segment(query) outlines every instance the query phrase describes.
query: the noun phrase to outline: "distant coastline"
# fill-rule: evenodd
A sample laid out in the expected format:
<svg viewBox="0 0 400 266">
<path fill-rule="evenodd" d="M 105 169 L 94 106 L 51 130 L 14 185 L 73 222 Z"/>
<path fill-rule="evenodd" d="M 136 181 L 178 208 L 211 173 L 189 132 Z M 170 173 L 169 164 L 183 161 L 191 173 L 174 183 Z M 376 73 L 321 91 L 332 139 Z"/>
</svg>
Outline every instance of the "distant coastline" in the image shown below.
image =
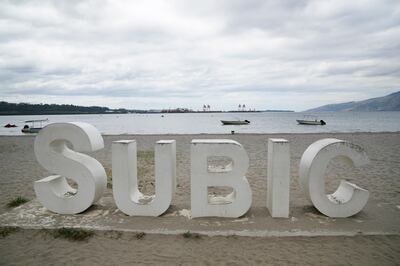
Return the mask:
<svg viewBox="0 0 400 266">
<path fill-rule="evenodd" d="M 71 115 L 94 114 L 125 114 L 129 113 L 144 114 L 155 114 L 178 113 L 249 113 L 272 112 L 295 112 L 291 110 L 234 110 L 224 111 L 220 110 L 210 111 L 197 111 L 190 109 L 182 108 L 155 110 L 148 110 L 126 109 L 122 108 L 116 109 L 111 109 L 107 107 L 93 106 L 88 107 L 72 105 L 46 104 L 13 103 L 9 103 L 1 100 L 0 105 L 0 116 L 21 115 Z"/>
</svg>

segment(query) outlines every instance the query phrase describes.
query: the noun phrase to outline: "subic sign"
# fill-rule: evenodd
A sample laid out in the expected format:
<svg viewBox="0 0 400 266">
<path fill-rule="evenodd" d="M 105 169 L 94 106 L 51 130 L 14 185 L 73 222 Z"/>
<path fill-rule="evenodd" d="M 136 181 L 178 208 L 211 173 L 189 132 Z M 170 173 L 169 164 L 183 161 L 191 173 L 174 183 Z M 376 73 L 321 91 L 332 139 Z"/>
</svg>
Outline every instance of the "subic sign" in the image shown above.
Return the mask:
<svg viewBox="0 0 400 266">
<path fill-rule="evenodd" d="M 35 182 L 34 187 L 37 198 L 45 207 L 54 212 L 62 214 L 76 214 L 84 211 L 101 198 L 106 186 L 106 174 L 102 165 L 96 159 L 78 152 L 91 152 L 104 148 L 103 138 L 95 127 L 86 123 L 72 122 L 50 124 L 41 130 L 35 140 L 34 149 L 37 160 L 45 168 L 56 175 L 50 176 Z M 252 200 L 252 191 L 245 175 L 249 166 L 249 158 L 241 144 L 233 140 L 221 139 L 198 139 L 191 142 L 191 207 L 192 217 L 239 217 L 249 210 Z M 116 205 L 125 214 L 133 216 L 159 216 L 168 209 L 177 186 L 176 177 L 176 140 L 160 140 L 155 145 L 155 196 L 145 196 L 138 189 L 136 147 L 136 140 L 120 140 L 112 143 L 112 167 L 113 193 Z M 339 139 L 322 139 L 311 144 L 302 155 L 300 166 L 300 181 L 306 196 L 320 212 L 330 217 L 349 217 L 361 211 L 366 204 L 369 196 L 368 191 L 349 182 L 342 180 L 336 191 L 330 195 L 325 194 L 325 171 L 331 159 L 340 156 L 345 158 L 356 167 L 368 163 L 368 158 L 361 147 Z M 289 217 L 289 201 L 290 165 L 289 142 L 284 139 L 268 139 L 267 197 L 266 205 L 273 217 Z M 225 197 L 212 197 L 207 194 L 210 186 L 232 187 L 233 192 Z M 223 168 L 211 167 L 208 163 L 209 157 L 228 157 L 232 160 L 229 165 Z M 78 184 L 78 190 L 69 186 L 65 177 L 72 179 Z M 69 147 L 72 143 L 73 150 Z"/>
</svg>

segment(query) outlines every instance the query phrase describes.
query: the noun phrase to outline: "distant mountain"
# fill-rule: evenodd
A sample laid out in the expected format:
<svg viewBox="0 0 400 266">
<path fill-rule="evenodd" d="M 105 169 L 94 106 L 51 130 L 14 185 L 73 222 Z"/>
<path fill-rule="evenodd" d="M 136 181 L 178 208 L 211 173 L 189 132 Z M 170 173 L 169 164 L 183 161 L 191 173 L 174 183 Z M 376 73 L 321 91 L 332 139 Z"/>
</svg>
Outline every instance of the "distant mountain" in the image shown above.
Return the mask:
<svg viewBox="0 0 400 266">
<path fill-rule="evenodd" d="M 335 104 L 330 104 L 315 108 L 307 110 L 307 112 L 319 112 L 342 111 L 400 111 L 400 91 L 388 95 L 383 97 L 373 98 L 361 101 L 357 101 Z"/>
</svg>

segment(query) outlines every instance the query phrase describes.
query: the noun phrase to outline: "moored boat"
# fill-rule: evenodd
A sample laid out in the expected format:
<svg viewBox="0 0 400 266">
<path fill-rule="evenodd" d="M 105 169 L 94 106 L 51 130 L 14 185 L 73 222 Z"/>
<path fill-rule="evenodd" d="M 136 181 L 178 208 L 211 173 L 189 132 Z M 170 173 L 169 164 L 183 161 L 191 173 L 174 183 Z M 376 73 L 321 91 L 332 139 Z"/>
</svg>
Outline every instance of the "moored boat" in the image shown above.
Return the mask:
<svg viewBox="0 0 400 266">
<path fill-rule="evenodd" d="M 11 128 L 18 127 L 14 124 L 11 124 L 9 123 L 4 126 L 6 128 Z"/>
<path fill-rule="evenodd" d="M 48 121 L 48 119 L 44 119 L 40 120 L 28 120 L 24 122 L 27 123 L 31 124 L 31 126 L 25 124 L 21 131 L 23 133 L 38 133 L 42 128 L 42 123 Z M 40 123 L 40 125 L 39 127 L 35 127 L 35 123 Z"/>
<path fill-rule="evenodd" d="M 250 121 L 248 120 L 221 120 L 222 124 L 225 125 L 245 125 L 250 124 Z"/>
<path fill-rule="evenodd" d="M 295 120 L 299 123 L 297 124 L 306 125 L 326 125 L 326 122 L 323 120 L 317 120 L 319 119 L 315 116 L 308 115 L 303 118 L 305 119 L 299 120 Z"/>
</svg>

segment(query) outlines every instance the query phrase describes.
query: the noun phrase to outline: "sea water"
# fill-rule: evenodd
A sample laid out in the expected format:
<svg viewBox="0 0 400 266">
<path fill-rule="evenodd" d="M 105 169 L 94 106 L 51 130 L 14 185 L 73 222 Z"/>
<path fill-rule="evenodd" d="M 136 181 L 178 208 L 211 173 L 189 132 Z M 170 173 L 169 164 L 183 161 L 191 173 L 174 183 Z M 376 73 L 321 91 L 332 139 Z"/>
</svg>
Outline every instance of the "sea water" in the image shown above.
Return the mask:
<svg viewBox="0 0 400 266">
<path fill-rule="evenodd" d="M 400 131 L 400 112 L 326 112 L 316 113 L 282 112 L 257 112 L 253 113 L 186 113 L 144 114 L 105 114 L 83 115 L 46 115 L 24 116 L 0 116 L 0 135 L 24 135 L 21 131 L 25 120 L 42 119 L 48 119 L 48 123 L 65 122 L 71 122 L 76 121 L 89 123 L 93 125 L 103 134 L 115 135 L 122 134 L 229 134 L 233 131 L 236 133 L 317 133 L 356 132 L 395 132 Z M 323 126 L 319 125 L 299 125 L 295 119 L 302 119 L 305 114 L 310 114 L 318 116 L 318 120 L 323 119 L 327 124 Z M 248 125 L 222 125 L 221 120 L 244 120 L 246 119 L 252 122 Z M 15 128 L 3 128 L 8 123 L 19 126 Z"/>
</svg>

